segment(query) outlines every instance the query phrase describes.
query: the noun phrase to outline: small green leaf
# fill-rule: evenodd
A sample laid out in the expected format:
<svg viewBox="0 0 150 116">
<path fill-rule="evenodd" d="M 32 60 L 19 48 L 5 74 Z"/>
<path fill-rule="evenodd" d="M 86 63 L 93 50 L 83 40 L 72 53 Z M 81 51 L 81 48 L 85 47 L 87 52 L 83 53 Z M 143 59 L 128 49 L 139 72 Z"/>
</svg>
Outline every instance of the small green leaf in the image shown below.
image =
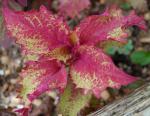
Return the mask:
<svg viewBox="0 0 150 116">
<path fill-rule="evenodd" d="M 116 44 L 108 44 L 106 48 L 105 49 L 105 50 L 108 54 L 113 55 L 117 52 L 120 54 L 129 55 L 133 48 L 133 44 L 131 40 L 129 40 L 127 44 L 123 46 L 119 45 L 119 46 Z"/>
<path fill-rule="evenodd" d="M 110 55 L 114 55 L 116 52 L 116 48 L 119 47 L 119 48 L 123 46 L 124 44 L 121 43 L 116 41 L 111 40 L 107 40 L 109 41 L 106 41 L 98 43 L 98 45 L 97 46 L 104 50 L 104 51 Z"/>
<path fill-rule="evenodd" d="M 122 3 L 120 7 L 124 10 L 129 10 L 133 7 L 128 3 L 123 3 L 123 5 Z"/>
<path fill-rule="evenodd" d="M 74 88 L 72 86 L 68 85 L 63 94 L 61 97 L 60 102 L 58 106 L 58 110 L 59 114 L 62 114 L 62 116 L 77 116 L 77 115 L 80 111 L 82 109 L 87 105 L 88 105 L 89 102 L 91 98 L 91 95 L 90 94 L 86 95 L 85 95 L 82 93 L 81 92 L 79 89 L 74 90 Z"/>
<path fill-rule="evenodd" d="M 114 55 L 116 52 L 116 48 L 114 47 L 110 47 L 107 49 L 107 53 L 110 55 Z"/>
<path fill-rule="evenodd" d="M 150 51 L 134 51 L 131 55 L 131 61 L 136 64 L 138 64 L 142 66 L 150 64 Z"/>
<path fill-rule="evenodd" d="M 133 49 L 133 45 L 131 40 L 129 40 L 127 44 L 122 48 L 118 48 L 117 50 L 119 54 L 129 55 L 132 49 Z"/>
</svg>

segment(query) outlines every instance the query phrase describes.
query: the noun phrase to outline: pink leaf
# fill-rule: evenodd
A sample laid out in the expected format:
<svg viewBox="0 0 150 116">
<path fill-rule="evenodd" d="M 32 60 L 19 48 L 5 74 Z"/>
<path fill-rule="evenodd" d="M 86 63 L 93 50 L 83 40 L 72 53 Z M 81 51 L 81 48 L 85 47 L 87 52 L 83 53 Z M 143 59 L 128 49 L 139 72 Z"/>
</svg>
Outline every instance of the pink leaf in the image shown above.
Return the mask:
<svg viewBox="0 0 150 116">
<path fill-rule="evenodd" d="M 20 75 L 22 78 L 22 83 L 21 81 L 22 87 L 19 97 L 23 98 L 24 101 L 28 101 L 29 102 L 33 100 L 40 95 L 45 92 L 49 90 L 52 90 L 57 89 L 61 91 L 63 90 L 66 85 L 67 81 L 67 77 L 65 67 L 60 63 L 54 60 L 50 60 L 46 61 L 30 62 L 27 63 L 25 68 L 22 71 Z M 27 100 L 29 99 L 30 101 Z"/>
<path fill-rule="evenodd" d="M 80 11 L 84 10 L 86 8 L 90 5 L 90 1 L 88 0 L 59 0 L 60 4 L 59 9 L 61 14 L 64 14 L 66 16 L 70 16 L 71 18 L 75 18 L 74 17 L 79 15 Z"/>
<path fill-rule="evenodd" d="M 82 88 L 86 90 L 84 91 L 92 91 L 96 97 L 100 98 L 100 93 L 106 89 L 108 87 L 116 88 L 120 88 L 121 85 L 126 85 L 135 81 L 137 79 L 125 73 L 121 70 L 115 66 L 110 57 L 103 53 L 103 51 L 94 47 L 84 45 L 86 46 L 81 46 L 78 48 L 77 48 L 76 52 L 78 55 L 78 57 L 76 61 L 72 64 L 71 69 L 71 76 L 74 84 L 75 83 L 77 87 L 78 88 Z"/>
<path fill-rule="evenodd" d="M 145 23 L 142 17 L 138 17 L 134 12 L 131 12 L 130 15 L 124 17 L 120 9 L 117 9 L 113 7 L 114 8 L 107 9 L 102 15 L 98 15 L 90 16 L 89 17 L 84 19 L 76 28 L 75 30 L 77 33 L 80 39 L 80 43 L 83 44 L 95 44 L 98 42 L 106 40 L 111 39 L 122 42 L 123 42 L 127 41 L 124 39 L 128 36 L 125 30 L 126 28 L 127 27 L 135 25 L 141 28 L 142 29 L 146 29 Z"/>
<path fill-rule="evenodd" d="M 69 28 L 63 21 L 63 20 L 49 13 L 49 11 L 43 6 L 42 5 L 39 12 L 35 11 L 23 12 L 14 12 L 7 8 L 4 8 L 3 11 L 4 16 L 6 24 L 7 29 L 11 35 L 12 36 L 15 38 L 17 44 L 21 45 L 21 47 L 23 51 L 24 54 L 30 57 L 32 56 L 32 60 L 36 60 L 41 56 L 51 54 L 51 50 L 52 51 L 56 48 L 60 48 L 63 46 L 69 46 L 68 37 L 69 32 Z M 50 58 L 55 59 L 52 55 Z M 28 59 L 31 60 L 31 58 Z M 34 55 L 34 59 L 33 57 Z"/>
</svg>

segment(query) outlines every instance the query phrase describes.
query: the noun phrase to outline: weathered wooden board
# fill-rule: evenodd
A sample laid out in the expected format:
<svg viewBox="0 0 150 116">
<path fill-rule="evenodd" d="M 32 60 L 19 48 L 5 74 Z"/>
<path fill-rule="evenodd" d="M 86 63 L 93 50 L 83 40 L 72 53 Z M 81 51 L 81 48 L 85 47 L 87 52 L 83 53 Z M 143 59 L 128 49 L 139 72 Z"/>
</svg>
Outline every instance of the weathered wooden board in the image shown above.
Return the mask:
<svg viewBox="0 0 150 116">
<path fill-rule="evenodd" d="M 107 105 L 101 109 L 89 115 L 90 116 L 150 116 L 150 82 L 148 82 L 148 83 L 136 90 L 131 94 L 123 98 L 116 101 L 111 104 Z"/>
</svg>

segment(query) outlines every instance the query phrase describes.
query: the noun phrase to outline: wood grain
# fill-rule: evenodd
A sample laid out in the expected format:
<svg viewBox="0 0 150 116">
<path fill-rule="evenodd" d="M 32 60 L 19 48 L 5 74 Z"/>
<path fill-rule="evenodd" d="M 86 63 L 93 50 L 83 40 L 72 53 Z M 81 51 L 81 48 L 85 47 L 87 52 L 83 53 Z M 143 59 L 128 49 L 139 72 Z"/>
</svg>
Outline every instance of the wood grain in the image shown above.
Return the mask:
<svg viewBox="0 0 150 116">
<path fill-rule="evenodd" d="M 145 113 L 143 112 L 150 108 L 150 82 L 149 82 L 133 92 L 133 93 L 123 98 L 116 101 L 111 104 L 107 105 L 101 109 L 89 115 L 90 116 L 136 116 L 134 115 L 139 116 L 145 116 L 141 113 Z M 148 115 L 150 116 L 150 114 Z"/>
</svg>

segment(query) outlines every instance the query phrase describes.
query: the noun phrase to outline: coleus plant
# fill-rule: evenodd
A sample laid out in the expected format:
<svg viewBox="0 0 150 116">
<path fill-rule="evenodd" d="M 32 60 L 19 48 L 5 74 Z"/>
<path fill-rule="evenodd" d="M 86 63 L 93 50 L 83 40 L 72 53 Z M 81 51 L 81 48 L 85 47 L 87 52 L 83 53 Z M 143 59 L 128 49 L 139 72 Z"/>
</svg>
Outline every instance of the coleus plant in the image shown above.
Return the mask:
<svg viewBox="0 0 150 116">
<path fill-rule="evenodd" d="M 22 87 L 20 91 L 19 96 L 25 103 L 26 108 L 16 110 L 23 115 L 27 115 L 28 110 L 30 107 L 31 102 L 44 92 L 49 91 L 57 90 L 61 95 L 66 88 L 68 92 L 64 92 L 63 96 L 68 93 L 78 93 L 73 96 L 78 96 L 79 92 L 78 87 L 82 91 L 80 97 L 74 97 L 70 100 L 69 97 L 64 97 L 60 100 L 61 104 L 66 101 L 71 102 L 70 106 L 76 104 L 72 101 L 77 100 L 83 104 L 77 106 L 83 107 L 85 103 L 82 101 L 87 102 L 84 97 L 92 94 L 99 98 L 101 94 L 107 87 L 118 88 L 122 85 L 126 85 L 135 81 L 136 78 L 125 73 L 120 69 L 115 66 L 112 60 L 109 56 L 104 53 L 103 49 L 97 47 L 98 42 L 99 43 L 110 41 L 117 41 L 121 43 L 126 42 L 125 38 L 127 37 L 126 28 L 130 26 L 135 25 L 142 29 L 146 29 L 145 24 L 142 17 L 138 17 L 133 10 L 128 16 L 123 16 L 121 10 L 116 8 L 109 8 L 101 15 L 96 15 L 90 16 L 86 18 L 73 30 L 69 29 L 69 27 L 61 18 L 51 14 L 44 6 L 41 6 L 39 11 L 34 10 L 26 12 L 20 11 L 13 11 L 7 8 L 3 8 L 3 13 L 5 21 L 6 26 L 9 34 L 14 38 L 17 44 L 21 46 L 22 53 L 25 57 L 25 66 L 20 74 Z M 74 86 L 68 89 L 65 87 L 71 83 L 73 83 Z M 63 107 L 59 109 L 67 108 Z"/>
</svg>

